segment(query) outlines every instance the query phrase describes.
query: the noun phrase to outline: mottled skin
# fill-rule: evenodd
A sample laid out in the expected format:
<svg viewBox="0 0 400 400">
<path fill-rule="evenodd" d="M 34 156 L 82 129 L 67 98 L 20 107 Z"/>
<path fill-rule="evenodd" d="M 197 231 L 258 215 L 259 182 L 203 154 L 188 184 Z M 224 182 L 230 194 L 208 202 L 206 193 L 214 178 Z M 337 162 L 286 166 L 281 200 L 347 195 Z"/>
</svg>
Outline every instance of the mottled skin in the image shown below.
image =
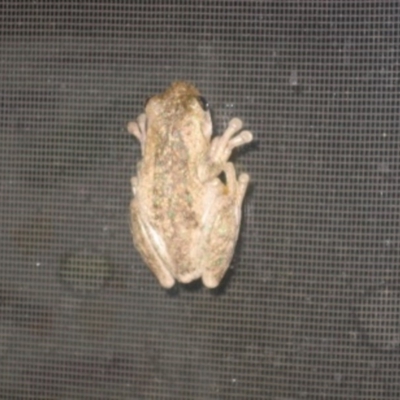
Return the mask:
<svg viewBox="0 0 400 400">
<path fill-rule="evenodd" d="M 223 135 L 211 140 L 212 125 L 209 111 L 196 88 L 187 82 L 177 81 L 164 92 L 149 99 L 144 113 L 128 125 L 128 130 L 137 137 L 141 144 L 142 158 L 137 167 L 137 176 L 132 178 L 133 199 L 130 206 L 132 232 L 135 245 L 146 263 L 164 288 L 171 288 L 176 281 L 188 283 L 201 277 L 205 286 L 211 288 L 218 286 L 228 267 L 232 258 L 240 226 L 242 202 L 249 182 L 249 175 L 241 174 L 237 179 L 233 164 L 228 161 L 233 148 L 252 141 L 252 134 L 248 131 L 240 131 L 243 122 L 236 118 L 232 119 Z M 226 178 L 224 184 L 219 177 L 223 171 Z"/>
</svg>

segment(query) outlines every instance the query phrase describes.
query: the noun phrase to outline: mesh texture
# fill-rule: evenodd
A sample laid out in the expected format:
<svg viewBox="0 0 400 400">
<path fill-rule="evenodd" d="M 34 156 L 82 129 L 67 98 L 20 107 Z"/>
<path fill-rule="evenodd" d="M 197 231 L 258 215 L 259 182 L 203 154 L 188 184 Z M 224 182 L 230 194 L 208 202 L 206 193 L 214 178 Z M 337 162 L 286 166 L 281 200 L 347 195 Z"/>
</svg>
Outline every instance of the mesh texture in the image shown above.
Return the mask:
<svg viewBox="0 0 400 400">
<path fill-rule="evenodd" d="M 0 399 L 273 399 L 398 399 L 400 395 L 399 96 L 400 34 L 398 2 L 354 1 L 300 2 L 234 1 L 171 2 L 3 1 L 0 6 L 1 81 L 0 156 Z M 130 180 L 140 156 L 140 147 L 124 127 L 142 111 L 145 98 L 162 90 L 177 78 L 194 82 L 212 106 L 215 130 L 221 133 L 231 117 L 240 117 L 254 134 L 255 142 L 236 153 L 238 170 L 250 173 L 252 183 L 244 205 L 242 230 L 232 266 L 220 288 L 211 292 L 198 283 L 165 291 L 158 284 L 133 247 L 129 225 Z"/>
</svg>

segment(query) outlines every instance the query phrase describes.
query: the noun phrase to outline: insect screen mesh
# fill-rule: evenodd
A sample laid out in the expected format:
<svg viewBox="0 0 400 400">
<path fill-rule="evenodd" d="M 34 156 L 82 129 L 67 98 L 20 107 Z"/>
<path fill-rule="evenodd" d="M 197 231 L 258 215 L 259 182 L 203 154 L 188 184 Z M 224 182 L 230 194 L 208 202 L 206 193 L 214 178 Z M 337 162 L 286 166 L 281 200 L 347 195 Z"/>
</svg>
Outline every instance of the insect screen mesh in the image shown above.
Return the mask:
<svg viewBox="0 0 400 400">
<path fill-rule="evenodd" d="M 1 184 L 0 189 L 0 399 L 398 399 L 400 395 L 399 111 L 400 15 L 398 2 L 342 1 L 319 2 L 217 1 L 176 2 L 170 1 L 109 2 L 65 1 L 3 1 L 0 5 Z M 166 291 L 160 287 L 132 245 L 129 225 L 130 179 L 140 158 L 140 146 L 124 127 L 142 111 L 145 98 L 161 91 L 177 78 L 195 82 L 212 107 L 215 130 L 221 133 L 231 117 L 241 117 L 256 139 L 234 155 L 237 168 L 250 174 L 252 183 L 245 201 L 241 234 L 231 269 L 218 290 L 209 291 L 198 283 Z"/>
</svg>

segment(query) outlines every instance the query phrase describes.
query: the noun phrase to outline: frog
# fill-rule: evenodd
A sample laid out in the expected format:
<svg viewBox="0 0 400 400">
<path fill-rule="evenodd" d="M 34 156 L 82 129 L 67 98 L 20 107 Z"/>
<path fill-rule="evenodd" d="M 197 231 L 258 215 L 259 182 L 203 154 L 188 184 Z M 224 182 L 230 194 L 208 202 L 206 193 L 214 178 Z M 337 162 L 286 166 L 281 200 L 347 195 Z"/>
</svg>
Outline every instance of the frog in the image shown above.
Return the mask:
<svg viewBox="0 0 400 400">
<path fill-rule="evenodd" d="M 250 179 L 248 173 L 241 173 L 237 176 L 234 164 L 229 160 L 234 149 L 253 141 L 253 134 L 247 130 L 242 130 L 243 124 L 239 117 L 231 119 L 222 135 L 213 135 L 213 127 L 209 105 L 195 85 L 187 81 L 175 81 L 165 91 L 148 99 L 143 113 L 127 125 L 127 130 L 138 139 L 141 149 L 141 159 L 138 163 L 136 175 L 131 180 L 133 198 L 130 204 L 130 221 L 134 245 L 147 265 L 163 288 L 170 289 L 178 282 L 186 284 L 201 278 L 204 286 L 210 289 L 218 287 L 231 263 L 240 229 L 242 213 L 242 205 Z"/>
</svg>

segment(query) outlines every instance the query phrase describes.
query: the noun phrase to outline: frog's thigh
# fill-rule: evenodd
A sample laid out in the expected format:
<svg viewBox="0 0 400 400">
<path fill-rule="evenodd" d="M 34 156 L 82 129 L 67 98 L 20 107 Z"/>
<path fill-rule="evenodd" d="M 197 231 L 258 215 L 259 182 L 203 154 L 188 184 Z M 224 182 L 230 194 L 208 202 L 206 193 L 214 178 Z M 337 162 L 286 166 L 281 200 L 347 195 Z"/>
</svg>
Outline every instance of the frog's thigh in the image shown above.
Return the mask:
<svg viewBox="0 0 400 400">
<path fill-rule="evenodd" d="M 145 261 L 146 264 L 156 277 L 163 288 L 171 288 L 175 283 L 175 279 L 166 267 L 164 262 L 154 247 L 154 240 L 151 240 L 151 227 L 140 218 L 137 205 L 134 199 L 131 204 L 132 231 L 135 245 Z"/>
<path fill-rule="evenodd" d="M 204 271 L 202 278 L 204 285 L 209 288 L 214 288 L 218 286 L 230 264 L 234 251 L 240 226 L 242 202 L 248 185 L 249 179 L 248 174 L 241 174 L 237 180 L 233 163 L 227 163 L 224 169 L 228 190 L 228 194 L 222 196 L 227 196 L 224 200 L 225 204 L 221 210 L 208 239 L 209 247 L 208 256 L 205 260 Z"/>
</svg>

